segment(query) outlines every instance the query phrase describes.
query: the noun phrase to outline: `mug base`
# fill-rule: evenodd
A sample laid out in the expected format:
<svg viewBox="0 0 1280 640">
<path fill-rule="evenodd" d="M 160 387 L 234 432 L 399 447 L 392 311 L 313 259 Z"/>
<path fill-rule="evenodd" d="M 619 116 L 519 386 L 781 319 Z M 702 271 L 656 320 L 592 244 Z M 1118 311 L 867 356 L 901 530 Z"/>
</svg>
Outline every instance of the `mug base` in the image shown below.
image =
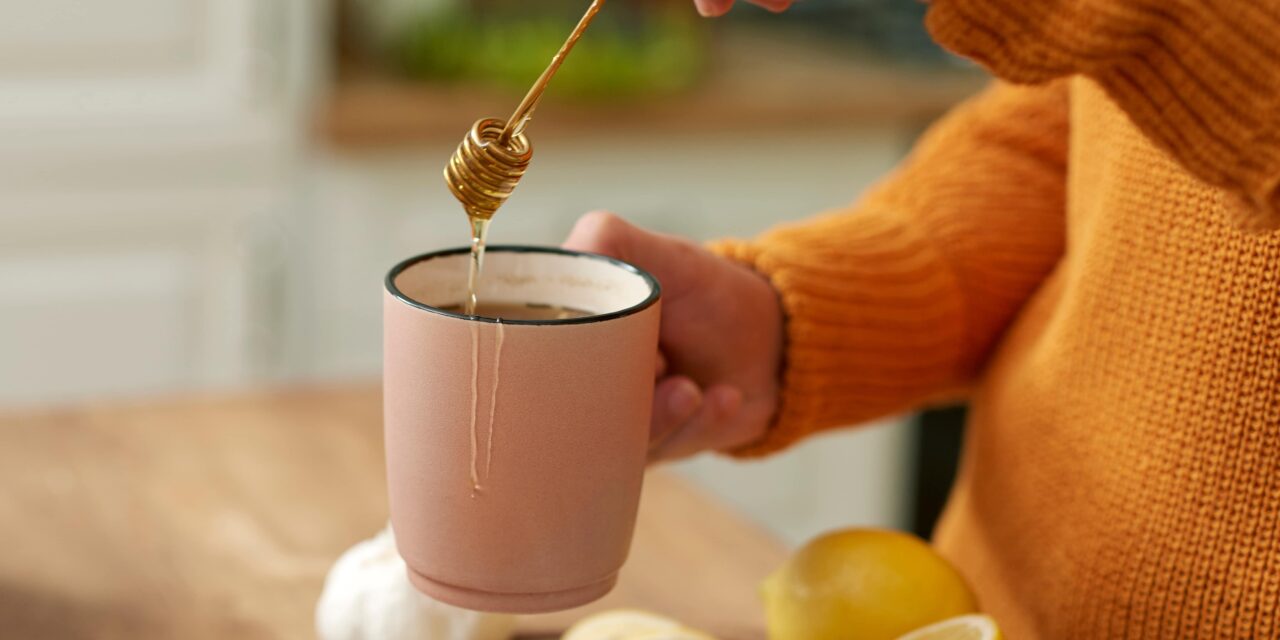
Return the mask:
<svg viewBox="0 0 1280 640">
<path fill-rule="evenodd" d="M 461 587 L 437 581 L 416 571 L 410 567 L 407 571 L 410 581 L 417 590 L 439 601 L 466 609 L 497 613 L 522 614 L 544 613 L 565 610 L 593 602 L 611 591 L 617 581 L 617 573 L 613 574 L 598 582 L 572 589 L 550 592 L 524 593 L 497 593 Z"/>
</svg>

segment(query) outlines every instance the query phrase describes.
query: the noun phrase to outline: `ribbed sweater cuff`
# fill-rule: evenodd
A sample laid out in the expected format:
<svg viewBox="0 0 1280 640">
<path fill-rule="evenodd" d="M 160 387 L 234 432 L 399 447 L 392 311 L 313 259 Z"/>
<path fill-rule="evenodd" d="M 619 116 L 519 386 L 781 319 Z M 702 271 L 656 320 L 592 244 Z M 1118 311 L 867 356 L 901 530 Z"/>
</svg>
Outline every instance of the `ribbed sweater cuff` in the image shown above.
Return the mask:
<svg viewBox="0 0 1280 640">
<path fill-rule="evenodd" d="M 1069 3 L 1040 0 L 934 0 L 928 16 L 928 26 L 935 39 L 949 49 L 983 64 L 999 76 L 1018 83 L 1038 83 L 1066 75 L 1083 74 L 1098 82 L 1146 135 L 1179 160 L 1188 170 L 1208 183 L 1234 191 L 1246 206 L 1236 207 L 1241 225 L 1256 229 L 1280 229 L 1280 37 L 1280 8 L 1269 2 L 1168 2 L 1164 0 L 1075 0 Z"/>
<path fill-rule="evenodd" d="M 809 237 L 793 238 L 786 231 L 767 234 L 759 243 L 729 240 L 710 243 L 713 252 L 748 265 L 767 278 L 779 293 L 785 315 L 786 341 L 779 410 L 763 439 L 729 452 L 740 457 L 756 457 L 778 450 L 817 430 L 862 422 L 907 409 L 954 384 L 963 335 L 961 301 L 955 285 L 922 238 L 914 237 L 898 225 L 880 224 L 869 217 L 851 230 L 847 224 L 810 225 L 796 231 Z"/>
</svg>

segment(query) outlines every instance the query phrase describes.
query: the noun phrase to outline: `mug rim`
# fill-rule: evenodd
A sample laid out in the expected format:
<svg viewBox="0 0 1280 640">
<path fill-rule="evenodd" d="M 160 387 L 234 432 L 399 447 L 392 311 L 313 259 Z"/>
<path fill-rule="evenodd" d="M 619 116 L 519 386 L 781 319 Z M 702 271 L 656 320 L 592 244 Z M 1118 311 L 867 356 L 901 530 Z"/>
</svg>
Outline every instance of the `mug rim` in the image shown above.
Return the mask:
<svg viewBox="0 0 1280 640">
<path fill-rule="evenodd" d="M 661 289 L 659 281 L 648 272 L 630 263 L 602 254 L 564 249 L 556 247 L 525 245 L 492 245 L 485 248 L 486 254 L 491 252 L 510 253 L 540 253 L 585 258 L 605 262 L 641 277 L 649 287 L 649 293 L 645 299 L 634 305 L 607 313 L 573 318 L 537 320 L 513 319 L 509 320 L 455 313 L 431 306 L 410 297 L 399 289 L 395 283 L 396 278 L 409 267 L 428 260 L 470 253 L 470 247 L 465 246 L 438 250 L 417 255 L 403 260 L 393 266 L 384 279 L 385 289 L 396 299 L 417 309 L 456 319 L 508 325 L 540 325 L 553 326 L 586 324 L 609 321 L 636 314 L 650 307 L 660 299 Z"/>
</svg>

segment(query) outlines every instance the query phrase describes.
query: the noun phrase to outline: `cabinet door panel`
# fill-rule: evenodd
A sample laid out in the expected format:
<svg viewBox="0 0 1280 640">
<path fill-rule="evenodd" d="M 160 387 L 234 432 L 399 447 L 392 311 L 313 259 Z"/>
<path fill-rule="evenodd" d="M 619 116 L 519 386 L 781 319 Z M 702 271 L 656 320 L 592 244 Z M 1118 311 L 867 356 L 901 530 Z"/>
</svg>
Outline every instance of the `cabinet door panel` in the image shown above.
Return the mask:
<svg viewBox="0 0 1280 640">
<path fill-rule="evenodd" d="M 131 252 L 42 252 L 38 255 L 0 255 L 0 405 L 32 404 L 83 396 L 163 390 L 179 387 L 192 378 L 193 342 L 188 334 L 192 268 L 183 254 L 162 249 Z"/>
<path fill-rule="evenodd" d="M 28 126 L 68 123 L 83 126 L 127 127 L 148 118 L 174 118 L 185 121 L 250 109 L 256 75 L 254 36 L 255 4 L 249 0 L 119 0 L 108 2 L 53 0 L 39 3 L 0 0 L 0 63 L 0 125 L 17 120 Z"/>
<path fill-rule="evenodd" d="M 112 75 L 165 72 L 173 71 L 175 61 L 190 64 L 206 42 L 200 26 L 205 7 L 201 0 L 113 0 L 106 2 L 85 2 L 81 0 L 43 0 L 39 2 L 4 0 L 0 8 L 0 75 L 53 75 L 68 77 L 91 71 L 105 72 Z"/>
</svg>

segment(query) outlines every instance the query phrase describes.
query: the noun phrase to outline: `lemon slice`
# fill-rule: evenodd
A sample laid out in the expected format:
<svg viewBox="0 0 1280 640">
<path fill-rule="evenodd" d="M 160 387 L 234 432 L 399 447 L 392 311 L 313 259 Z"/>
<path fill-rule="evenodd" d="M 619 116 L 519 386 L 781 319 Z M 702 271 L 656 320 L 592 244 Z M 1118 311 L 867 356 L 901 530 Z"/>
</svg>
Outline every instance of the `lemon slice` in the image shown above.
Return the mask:
<svg viewBox="0 0 1280 640">
<path fill-rule="evenodd" d="M 653 640 L 666 637 L 684 639 L 674 634 L 685 630 L 678 622 L 656 614 L 638 610 L 614 610 L 593 615 L 583 619 L 575 624 L 562 636 L 561 640 L 629 640 L 641 636 L 649 638 L 649 634 L 672 634 L 669 636 L 653 636 Z"/>
<path fill-rule="evenodd" d="M 644 632 L 634 635 L 628 636 L 626 640 L 716 640 L 714 637 L 700 631 L 684 627 L 680 627 L 675 629 L 658 631 L 650 631 Z"/>
<path fill-rule="evenodd" d="M 994 620 L 988 616 L 979 614 L 971 614 L 951 618 L 922 628 L 902 636 L 898 640 L 1000 640 L 1002 636 Z"/>
</svg>

